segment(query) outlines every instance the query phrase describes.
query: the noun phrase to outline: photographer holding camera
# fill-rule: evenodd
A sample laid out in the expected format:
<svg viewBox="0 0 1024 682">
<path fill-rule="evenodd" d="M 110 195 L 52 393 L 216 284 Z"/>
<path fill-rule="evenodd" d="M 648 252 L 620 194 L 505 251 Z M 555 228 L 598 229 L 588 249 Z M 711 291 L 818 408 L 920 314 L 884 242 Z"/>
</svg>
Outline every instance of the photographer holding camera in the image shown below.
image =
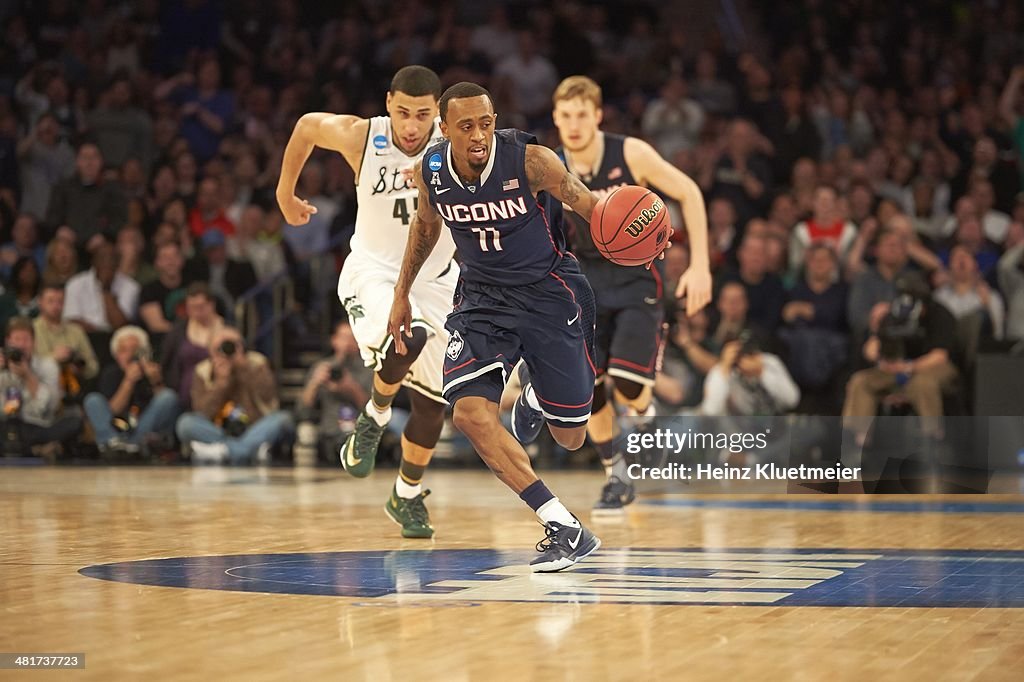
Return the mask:
<svg viewBox="0 0 1024 682">
<path fill-rule="evenodd" d="M 160 365 L 151 359 L 152 354 L 149 338 L 144 330 L 136 326 L 125 326 L 114 333 L 109 347 L 116 363 L 104 368 L 98 381 L 97 391 L 86 395 L 84 402 L 84 409 L 95 432 L 97 444 L 102 452 L 137 453 L 143 445 L 161 438 L 169 439 L 179 408 L 176 392 L 164 386 Z"/>
<path fill-rule="evenodd" d="M 712 367 L 705 380 L 703 401 L 700 406 L 699 413 L 706 416 L 773 416 L 782 414 L 795 407 L 800 400 L 800 392 L 781 359 L 774 354 L 762 352 L 756 336 L 745 330 L 735 339 L 724 344 L 719 363 Z"/>
<path fill-rule="evenodd" d="M 300 421 L 312 421 L 318 424 L 317 441 L 322 456 L 328 459 L 334 459 L 347 433 L 342 430 L 350 420 L 354 425 L 354 420 L 369 398 L 364 386 L 370 383 L 372 375 L 363 364 L 350 326 L 347 320 L 338 323 L 331 338 L 332 354 L 311 367 L 301 395 L 299 417 Z"/>
<path fill-rule="evenodd" d="M 63 285 L 54 283 L 48 283 L 43 286 L 39 299 L 40 316 L 34 320 L 36 354 L 41 357 L 51 357 L 60 367 L 60 378 L 65 397 L 65 403 L 69 403 L 69 395 L 77 399 L 70 402 L 81 402 L 81 385 L 94 379 L 99 374 L 99 365 L 91 343 L 79 324 L 63 320 L 65 293 Z"/>
<path fill-rule="evenodd" d="M 897 295 L 891 302 L 875 304 L 869 318 L 869 336 L 862 349 L 863 358 L 874 365 L 855 373 L 848 382 L 843 417 L 872 417 L 877 414 L 880 399 L 901 389 L 918 415 L 923 418 L 941 417 L 943 413 L 942 394 L 954 385 L 959 373 L 951 359 L 956 337 L 956 324 L 954 318 L 944 307 L 933 302 L 927 285 L 920 276 L 909 273 L 896 278 Z M 926 419 L 923 427 L 933 435 L 938 435 L 938 425 L 934 420 Z"/>
<path fill-rule="evenodd" d="M 182 416 L 175 427 L 182 443 L 190 443 L 194 462 L 233 463 L 255 460 L 266 462 L 272 445 L 290 438 L 294 429 L 291 415 L 279 409 L 275 377 L 266 357 L 259 353 L 245 350 L 244 343 L 237 329 L 224 326 L 213 335 L 209 349 L 210 357 L 196 365 L 191 390 L 193 411 Z"/>
<path fill-rule="evenodd" d="M 73 415 L 57 418 L 61 395 L 58 383 L 58 369 L 54 360 L 36 356 L 33 322 L 26 318 L 14 318 L 8 322 L 3 348 L 0 352 L 0 398 L 3 402 L 0 411 L 0 449 L 7 456 L 27 456 L 32 446 L 71 441 L 81 431 L 82 419 Z"/>
</svg>

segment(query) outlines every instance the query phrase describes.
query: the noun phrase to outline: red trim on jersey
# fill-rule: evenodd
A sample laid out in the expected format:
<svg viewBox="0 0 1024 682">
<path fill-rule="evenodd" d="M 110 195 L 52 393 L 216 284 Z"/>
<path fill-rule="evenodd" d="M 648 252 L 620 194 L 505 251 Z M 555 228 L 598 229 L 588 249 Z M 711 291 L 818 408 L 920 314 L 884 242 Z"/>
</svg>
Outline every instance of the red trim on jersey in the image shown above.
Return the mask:
<svg viewBox="0 0 1024 682">
<path fill-rule="evenodd" d="M 456 371 L 474 362 L 483 362 L 474 357 L 467 361 L 457 366 L 444 371 L 443 373 L 447 375 L 452 372 Z M 492 362 L 500 359 L 504 361 L 504 353 L 499 353 L 486 362 Z"/>
<path fill-rule="evenodd" d="M 656 298 L 661 299 L 663 295 L 663 286 L 661 277 L 656 268 L 656 266 L 653 262 L 651 265 L 650 271 L 655 280 L 657 288 Z"/>
<path fill-rule="evenodd" d="M 540 401 L 548 405 L 569 409 L 577 409 L 586 407 L 592 404 L 592 399 L 578 405 L 572 405 L 562 404 L 546 400 L 540 397 L 537 393 L 534 387 L 535 394 Z"/>
<path fill-rule="evenodd" d="M 455 367 L 445 370 L 444 369 L 444 374 L 448 374 L 454 371 L 456 371 L 478 360 L 475 357 Z"/>
<path fill-rule="evenodd" d="M 577 306 L 580 316 L 582 313 L 582 309 L 576 301 L 574 293 L 564 280 L 553 272 L 548 273 L 557 280 L 569 293 L 573 302 Z M 591 368 L 596 377 L 597 371 L 595 365 L 590 355 L 589 350 L 584 342 L 584 348 L 586 357 Z"/>
<path fill-rule="evenodd" d="M 620 358 L 610 357 L 608 361 L 609 365 L 615 364 L 633 368 L 646 372 L 657 372 L 661 370 L 661 363 L 666 342 L 667 336 L 667 323 L 663 323 L 656 335 L 657 340 L 654 354 L 651 361 L 646 367 Z"/>
<path fill-rule="evenodd" d="M 550 225 L 544 209 L 535 197 L 536 204 L 542 216 L 549 238 L 549 240 L 554 251 L 560 256 L 565 256 L 557 247 L 554 241 Z"/>
<path fill-rule="evenodd" d="M 646 372 L 649 372 L 653 370 L 657 354 L 655 352 L 655 358 L 653 358 L 651 363 L 646 366 L 641 365 L 629 361 L 616 358 L 611 358 L 609 361 L 609 365 L 616 364 L 625 366 Z"/>
</svg>

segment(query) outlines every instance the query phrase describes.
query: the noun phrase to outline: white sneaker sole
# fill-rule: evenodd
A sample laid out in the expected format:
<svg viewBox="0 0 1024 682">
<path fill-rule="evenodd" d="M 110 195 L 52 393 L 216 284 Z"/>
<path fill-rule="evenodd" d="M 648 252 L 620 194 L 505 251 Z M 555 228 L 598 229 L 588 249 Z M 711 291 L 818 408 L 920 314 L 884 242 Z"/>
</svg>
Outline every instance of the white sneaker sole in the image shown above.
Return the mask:
<svg viewBox="0 0 1024 682">
<path fill-rule="evenodd" d="M 597 551 L 601 546 L 601 540 L 595 537 L 595 544 L 589 551 L 572 559 L 564 557 L 557 561 L 540 564 L 531 564 L 530 567 L 532 573 L 545 573 L 558 572 L 570 567 Z"/>
</svg>

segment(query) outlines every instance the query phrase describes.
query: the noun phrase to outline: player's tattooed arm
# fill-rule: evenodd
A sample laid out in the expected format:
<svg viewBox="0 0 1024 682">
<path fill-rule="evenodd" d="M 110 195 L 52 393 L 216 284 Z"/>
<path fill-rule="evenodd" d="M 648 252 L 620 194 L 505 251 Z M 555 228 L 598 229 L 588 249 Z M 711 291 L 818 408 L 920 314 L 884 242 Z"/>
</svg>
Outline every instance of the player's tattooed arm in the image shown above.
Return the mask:
<svg viewBox="0 0 1024 682">
<path fill-rule="evenodd" d="M 411 288 L 422 266 L 436 245 L 443 227 L 440 217 L 430 204 L 428 190 L 422 176 L 422 169 L 417 165 L 414 172 L 413 181 L 418 191 L 417 209 L 411 222 L 409 236 L 401 268 L 395 290 L 388 326 L 389 332 L 394 339 L 396 352 L 403 356 L 406 352 L 405 336 L 411 336 L 412 311 L 409 296 Z"/>
<path fill-rule="evenodd" d="M 528 145 L 526 151 L 526 171 L 531 189 L 535 194 L 541 191 L 546 191 L 570 208 L 588 222 L 598 199 L 578 178 L 569 171 L 553 151 L 540 145 Z"/>
<path fill-rule="evenodd" d="M 417 208 L 410 225 L 409 237 L 396 287 L 396 295 L 403 295 L 407 296 L 420 269 L 433 250 L 443 228 L 440 216 L 430 204 L 428 190 L 422 176 L 422 170 L 418 164 L 414 169 L 413 182 L 418 191 Z"/>
</svg>

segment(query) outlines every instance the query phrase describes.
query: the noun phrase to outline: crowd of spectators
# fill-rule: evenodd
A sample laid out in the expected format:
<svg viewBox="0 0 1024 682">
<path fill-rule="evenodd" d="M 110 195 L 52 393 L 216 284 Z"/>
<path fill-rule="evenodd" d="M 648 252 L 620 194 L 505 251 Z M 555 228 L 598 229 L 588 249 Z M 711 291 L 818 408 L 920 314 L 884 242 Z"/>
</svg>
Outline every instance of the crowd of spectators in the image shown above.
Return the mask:
<svg viewBox="0 0 1024 682">
<path fill-rule="evenodd" d="M 1024 338 L 1024 23 L 1019 4 L 1009 1 L 883 3 L 788 0 L 772 3 L 637 2 L 482 3 L 417 1 L 326 3 L 187 0 L 0 2 L 0 325 L 7 331 L 0 387 L 29 386 L 20 403 L 27 423 L 75 429 L 92 420 L 93 440 L 139 445 L 129 435 L 110 433 L 107 414 L 164 423 L 163 396 L 177 394 L 177 412 L 189 412 L 177 435 L 207 433 L 208 457 L 240 459 L 262 453 L 226 433 L 227 404 L 247 406 L 247 419 L 275 432 L 287 429 L 265 364 L 232 326 L 236 301 L 247 291 L 288 271 L 296 280 L 298 312 L 316 310 L 323 283 L 309 283 L 309 259 L 334 248 L 339 267 L 355 208 L 352 172 L 339 154 L 314 153 L 297 191 L 318 206 L 317 220 L 301 231 L 286 228 L 272 197 L 283 149 L 295 120 L 309 109 L 378 115 L 393 71 L 412 62 L 433 67 L 446 85 L 468 79 L 491 88 L 502 125 L 524 127 L 554 146 L 549 97 L 560 78 L 582 72 L 599 81 L 606 95 L 603 129 L 643 137 L 700 184 L 707 201 L 716 298 L 707 310 L 688 320 L 671 299 L 664 369 L 655 389 L 662 411 L 711 410 L 846 412 L 878 409 L 891 393 L 901 394 L 919 412 L 935 411 L 936 395 L 966 384 L 978 349 L 1009 351 Z M 326 385 L 359 396 L 320 365 L 302 403 L 338 405 L 320 395 Z M 770 401 L 730 400 L 722 389 L 750 390 L 761 378 L 776 390 Z M 665 262 L 668 292 L 689 261 L 682 242 Z M 896 344 L 890 331 L 900 322 L 942 332 Z M 210 388 L 237 371 L 246 389 L 214 409 L 224 392 Z M 21 348 L 22 361 L 12 364 L 9 351 Z"/>
</svg>

